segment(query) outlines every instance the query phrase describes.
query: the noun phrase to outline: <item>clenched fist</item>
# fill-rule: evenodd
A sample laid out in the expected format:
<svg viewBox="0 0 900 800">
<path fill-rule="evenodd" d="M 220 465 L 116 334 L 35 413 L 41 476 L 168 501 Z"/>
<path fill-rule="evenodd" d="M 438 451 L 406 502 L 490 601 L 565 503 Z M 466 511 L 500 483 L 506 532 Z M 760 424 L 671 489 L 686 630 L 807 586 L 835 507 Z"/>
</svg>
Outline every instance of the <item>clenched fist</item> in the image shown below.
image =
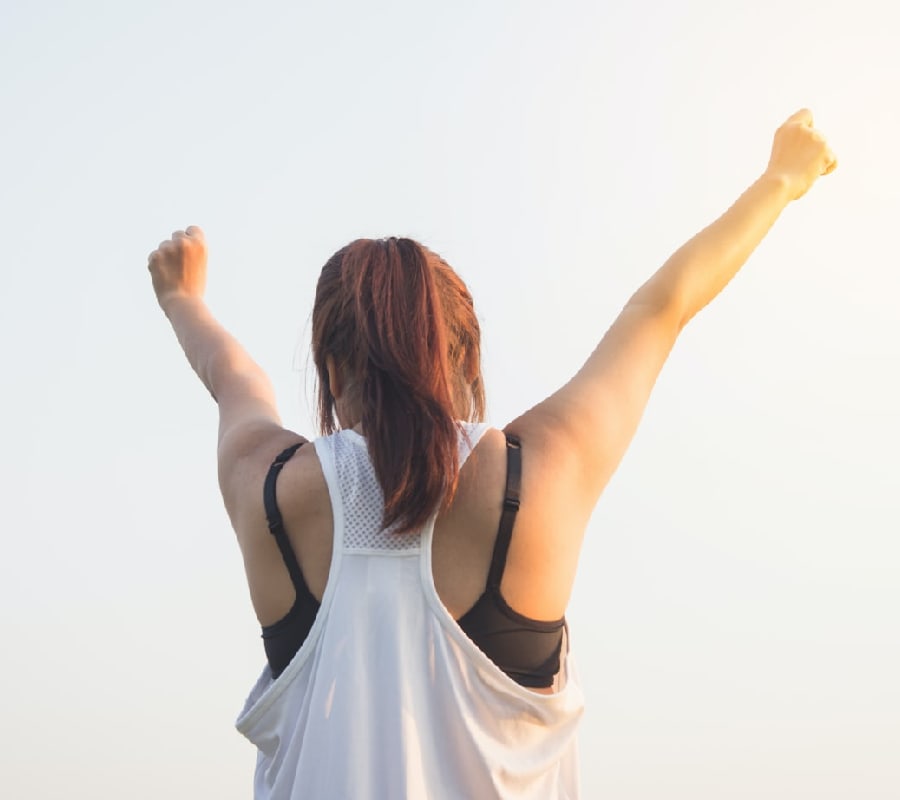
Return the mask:
<svg viewBox="0 0 900 800">
<path fill-rule="evenodd" d="M 161 306 L 169 296 L 178 295 L 202 297 L 206 282 L 207 248 L 205 237 L 202 230 L 196 226 L 189 226 L 186 230 L 174 232 L 171 238 L 163 242 L 149 255 L 148 268 L 152 277 L 153 288 Z"/>
<path fill-rule="evenodd" d="M 833 171 L 837 165 L 837 160 L 824 138 L 813 126 L 812 112 L 807 109 L 802 109 L 794 114 L 776 131 L 769 164 L 765 173 L 787 180 L 791 199 L 796 199 L 804 195 L 818 178 Z"/>
</svg>

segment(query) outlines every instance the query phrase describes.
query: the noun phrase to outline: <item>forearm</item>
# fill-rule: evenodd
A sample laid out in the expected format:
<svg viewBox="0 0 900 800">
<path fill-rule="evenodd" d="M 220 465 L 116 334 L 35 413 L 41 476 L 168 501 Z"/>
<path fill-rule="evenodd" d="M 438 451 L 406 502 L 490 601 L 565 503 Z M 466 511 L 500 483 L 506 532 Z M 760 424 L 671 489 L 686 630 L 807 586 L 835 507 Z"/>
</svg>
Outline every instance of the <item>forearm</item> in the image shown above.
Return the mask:
<svg viewBox="0 0 900 800">
<path fill-rule="evenodd" d="M 171 323 L 177 338 L 191 366 L 215 400 L 219 402 L 224 392 L 244 381 L 251 382 L 268 395 L 273 395 L 270 381 L 263 371 L 234 337 L 217 321 L 201 298 L 178 294 L 173 294 L 160 301 L 160 305 Z"/>
<path fill-rule="evenodd" d="M 673 309 L 682 327 L 699 311 L 715 298 L 740 269 L 771 227 L 790 200 L 790 192 L 785 180 L 766 173 L 750 186 L 724 214 L 681 247 L 634 295 L 631 302 Z"/>
</svg>

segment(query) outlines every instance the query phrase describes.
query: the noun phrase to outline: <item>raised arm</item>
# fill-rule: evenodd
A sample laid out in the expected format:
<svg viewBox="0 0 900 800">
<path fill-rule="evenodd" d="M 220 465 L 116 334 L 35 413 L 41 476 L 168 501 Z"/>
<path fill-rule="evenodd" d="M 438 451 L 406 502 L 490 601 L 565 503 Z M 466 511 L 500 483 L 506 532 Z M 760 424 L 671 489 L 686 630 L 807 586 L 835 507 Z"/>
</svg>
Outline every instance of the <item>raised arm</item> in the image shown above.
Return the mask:
<svg viewBox="0 0 900 800">
<path fill-rule="evenodd" d="M 258 453 L 263 460 L 273 457 L 279 446 L 284 447 L 300 438 L 281 427 L 272 386 L 267 376 L 232 335 L 228 333 L 214 317 L 203 300 L 206 278 L 207 248 L 203 232 L 197 227 L 189 227 L 184 231 L 177 231 L 150 255 L 148 264 L 158 302 L 165 313 L 190 364 L 217 403 L 219 412 L 218 456 L 220 481 L 226 505 L 232 518 L 243 466 Z"/>
<path fill-rule="evenodd" d="M 677 338 L 686 323 L 724 288 L 749 257 L 789 202 L 804 195 L 818 177 L 835 169 L 836 161 L 822 136 L 812 127 L 812 114 L 804 109 L 788 119 L 776 132 L 770 161 L 766 170 L 719 219 L 688 241 L 634 294 L 590 357 L 574 378 L 549 398 L 510 424 L 507 429 L 530 441 L 539 458 L 552 465 L 553 473 L 575 486 L 569 500 L 589 512 L 618 465 L 635 432 L 656 379 Z"/>
</svg>

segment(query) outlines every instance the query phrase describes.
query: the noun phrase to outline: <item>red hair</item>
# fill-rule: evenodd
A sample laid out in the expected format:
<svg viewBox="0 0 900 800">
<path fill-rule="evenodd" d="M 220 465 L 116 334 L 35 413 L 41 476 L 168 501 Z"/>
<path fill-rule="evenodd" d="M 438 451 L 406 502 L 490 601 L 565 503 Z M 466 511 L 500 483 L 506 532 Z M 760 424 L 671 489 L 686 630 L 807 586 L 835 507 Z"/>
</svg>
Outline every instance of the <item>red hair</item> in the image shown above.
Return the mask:
<svg viewBox="0 0 900 800">
<path fill-rule="evenodd" d="M 459 470 L 458 437 L 460 420 L 480 421 L 484 418 L 485 402 L 480 363 L 480 331 L 470 293 L 460 278 L 440 257 L 411 239 L 391 238 L 378 240 L 358 239 L 337 252 L 325 265 L 318 281 L 312 319 L 312 351 L 318 375 L 318 410 L 321 431 L 328 435 L 339 428 L 326 362 L 329 355 L 341 371 L 362 411 L 361 420 L 375 471 L 384 494 L 384 527 L 398 523 L 397 532 L 410 532 L 422 526 L 436 510 L 446 508 L 456 491 Z"/>
</svg>

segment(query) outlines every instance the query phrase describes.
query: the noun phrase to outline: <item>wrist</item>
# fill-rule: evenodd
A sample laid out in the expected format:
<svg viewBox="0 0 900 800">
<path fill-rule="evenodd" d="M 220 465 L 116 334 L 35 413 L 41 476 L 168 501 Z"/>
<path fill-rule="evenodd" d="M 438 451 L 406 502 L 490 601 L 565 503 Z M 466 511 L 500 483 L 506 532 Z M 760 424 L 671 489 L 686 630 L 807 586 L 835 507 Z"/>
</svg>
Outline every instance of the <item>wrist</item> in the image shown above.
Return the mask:
<svg viewBox="0 0 900 800">
<path fill-rule="evenodd" d="M 174 289 L 158 294 L 157 297 L 158 302 L 165 315 L 170 316 L 173 311 L 179 307 L 202 304 L 202 298 L 179 289 Z"/>
<path fill-rule="evenodd" d="M 757 180 L 756 184 L 767 191 L 771 193 L 786 206 L 792 200 L 799 196 L 795 191 L 793 182 L 788 175 L 780 172 L 772 171 L 767 169 Z"/>
</svg>

